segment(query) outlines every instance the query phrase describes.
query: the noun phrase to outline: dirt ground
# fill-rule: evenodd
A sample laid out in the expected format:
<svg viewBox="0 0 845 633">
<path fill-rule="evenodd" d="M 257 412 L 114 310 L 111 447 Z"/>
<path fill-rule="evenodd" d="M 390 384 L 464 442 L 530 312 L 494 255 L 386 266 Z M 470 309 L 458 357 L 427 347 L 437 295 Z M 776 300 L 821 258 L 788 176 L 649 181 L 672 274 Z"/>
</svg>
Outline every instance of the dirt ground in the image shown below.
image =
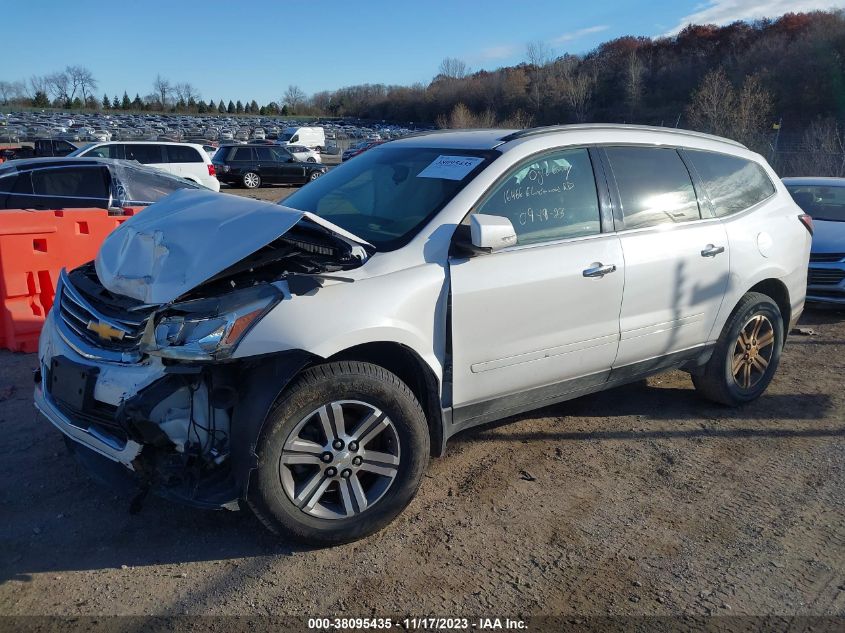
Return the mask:
<svg viewBox="0 0 845 633">
<path fill-rule="evenodd" d="M 696 398 L 687 375 L 676 372 L 513 418 L 506 423 L 474 429 L 454 439 L 445 458 L 433 460 L 417 498 L 389 528 L 361 542 L 329 549 L 311 549 L 275 539 L 248 513 L 197 511 L 150 497 L 140 515 L 129 516 L 129 501 L 92 481 L 65 450 L 60 434 L 34 412 L 30 390 L 36 355 L 0 354 L 0 614 L 191 614 L 335 616 L 476 615 L 524 616 L 558 614 L 597 615 L 845 615 L 845 393 L 845 313 L 808 311 L 801 323 L 818 334 L 791 337 L 774 383 L 758 402 L 733 411 Z"/>
</svg>

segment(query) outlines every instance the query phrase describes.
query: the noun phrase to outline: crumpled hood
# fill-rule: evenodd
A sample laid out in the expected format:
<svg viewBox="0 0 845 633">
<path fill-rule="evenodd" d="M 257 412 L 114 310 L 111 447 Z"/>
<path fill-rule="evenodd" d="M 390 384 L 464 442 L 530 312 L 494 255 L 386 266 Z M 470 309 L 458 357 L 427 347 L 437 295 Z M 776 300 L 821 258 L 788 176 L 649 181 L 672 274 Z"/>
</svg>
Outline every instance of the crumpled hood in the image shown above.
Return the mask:
<svg viewBox="0 0 845 633">
<path fill-rule="evenodd" d="M 111 292 L 134 298 L 147 304 L 162 304 L 171 302 L 195 287 L 283 235 L 304 218 L 324 229 L 326 233 L 361 250 L 362 261 L 368 257 L 364 246 L 374 249 L 370 244 L 318 216 L 272 203 L 227 194 L 185 189 L 177 192 L 152 205 L 120 225 L 104 241 L 95 260 L 95 269 L 100 282 Z"/>
</svg>

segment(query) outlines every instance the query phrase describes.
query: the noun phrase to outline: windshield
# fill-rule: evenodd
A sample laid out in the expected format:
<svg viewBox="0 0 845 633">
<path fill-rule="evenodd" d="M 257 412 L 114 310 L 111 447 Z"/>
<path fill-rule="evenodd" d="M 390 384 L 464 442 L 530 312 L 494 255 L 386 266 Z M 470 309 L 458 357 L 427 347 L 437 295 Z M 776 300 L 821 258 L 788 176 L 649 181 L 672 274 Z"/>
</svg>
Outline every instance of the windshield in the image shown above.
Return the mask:
<svg viewBox="0 0 845 633">
<path fill-rule="evenodd" d="M 787 185 L 788 190 L 799 207 L 816 220 L 845 222 L 845 187 L 824 185 Z"/>
<path fill-rule="evenodd" d="M 474 177 L 498 154 L 492 151 L 404 147 L 387 144 L 371 150 L 336 168 L 279 203 L 299 210 L 311 212 L 370 242 L 381 251 L 389 251 L 403 246 Z"/>
<path fill-rule="evenodd" d="M 98 144 L 96 143 L 89 143 L 82 146 L 68 154 L 68 157 L 75 157 L 83 155 L 87 150 Z"/>
</svg>

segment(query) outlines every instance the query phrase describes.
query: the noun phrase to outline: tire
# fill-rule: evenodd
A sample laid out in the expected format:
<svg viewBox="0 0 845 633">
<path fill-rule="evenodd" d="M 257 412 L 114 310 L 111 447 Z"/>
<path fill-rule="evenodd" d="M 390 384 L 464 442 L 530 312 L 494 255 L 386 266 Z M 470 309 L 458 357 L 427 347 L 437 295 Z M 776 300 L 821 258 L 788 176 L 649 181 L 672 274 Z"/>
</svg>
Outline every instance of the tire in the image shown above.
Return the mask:
<svg viewBox="0 0 845 633">
<path fill-rule="evenodd" d="M 243 175 L 242 180 L 243 186 L 249 189 L 255 189 L 261 187 L 261 177 L 257 173 L 253 172 L 248 172 Z"/>
<path fill-rule="evenodd" d="M 755 400 L 765 391 L 777 370 L 784 342 L 783 318 L 778 306 L 769 296 L 752 292 L 743 296 L 725 325 L 716 344 L 713 354 L 700 375 L 692 375 L 693 385 L 702 396 L 712 401 L 730 406 L 737 406 Z M 741 333 L 746 338 L 740 339 Z"/>
<path fill-rule="evenodd" d="M 308 177 L 308 181 L 313 181 L 317 179 L 321 176 L 321 172 L 317 171 L 313 171 Z"/>
<path fill-rule="evenodd" d="M 316 163 L 316 159 L 312 157 L 310 157 L 306 159 L 306 162 L 312 163 Z"/>
<path fill-rule="evenodd" d="M 408 505 L 416 493 L 428 463 L 430 442 L 425 415 L 410 389 L 393 374 L 374 364 L 345 361 L 320 365 L 306 370 L 286 392 L 267 418 L 257 444 L 258 466 L 252 477 L 247 501 L 256 516 L 274 533 L 316 545 L 333 545 L 360 539 L 385 527 Z M 342 430 L 337 429 L 337 418 L 343 419 Z M 327 452 L 333 456 L 330 462 L 325 462 Z M 360 446 L 355 445 L 355 439 L 364 439 Z M 345 445 L 336 444 L 341 436 Z"/>
</svg>

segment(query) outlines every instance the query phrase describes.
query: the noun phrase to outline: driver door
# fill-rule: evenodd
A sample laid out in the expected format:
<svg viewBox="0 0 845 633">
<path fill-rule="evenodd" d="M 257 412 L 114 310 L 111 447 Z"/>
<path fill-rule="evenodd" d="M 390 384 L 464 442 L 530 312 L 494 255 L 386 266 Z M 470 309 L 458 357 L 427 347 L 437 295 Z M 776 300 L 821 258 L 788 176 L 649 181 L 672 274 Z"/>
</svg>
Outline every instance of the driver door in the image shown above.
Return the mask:
<svg viewBox="0 0 845 633">
<path fill-rule="evenodd" d="M 516 166 L 480 203 L 473 213 L 508 217 L 517 233 L 517 245 L 492 253 L 450 259 L 452 324 L 453 422 L 467 426 L 559 400 L 567 394 L 605 383 L 619 345 L 619 316 L 624 282 L 624 261 L 619 238 L 612 231 L 608 208 L 600 202 L 591 157 L 587 149 L 565 149 L 548 153 Z"/>
</svg>

